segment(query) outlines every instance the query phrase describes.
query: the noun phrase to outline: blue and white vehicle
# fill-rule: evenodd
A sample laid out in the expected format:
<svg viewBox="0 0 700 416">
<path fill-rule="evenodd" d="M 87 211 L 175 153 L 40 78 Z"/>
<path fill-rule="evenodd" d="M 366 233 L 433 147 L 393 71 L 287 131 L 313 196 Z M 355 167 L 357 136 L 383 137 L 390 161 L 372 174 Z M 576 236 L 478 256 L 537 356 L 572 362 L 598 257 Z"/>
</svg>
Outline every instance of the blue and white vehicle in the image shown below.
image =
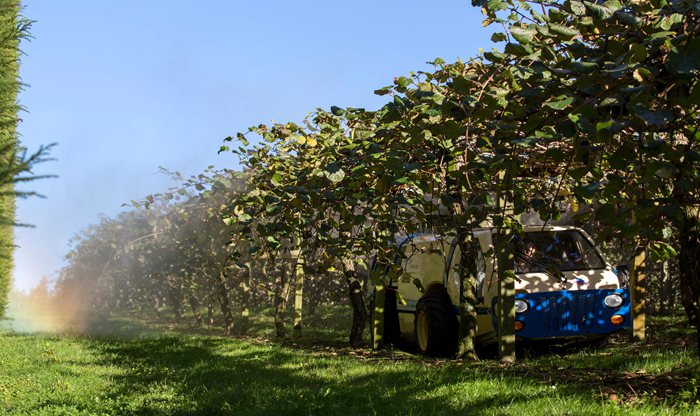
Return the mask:
<svg viewBox="0 0 700 416">
<path fill-rule="evenodd" d="M 517 340 L 587 340 L 600 339 L 631 325 L 629 289 L 622 287 L 617 275 L 590 238 L 583 230 L 573 227 L 549 226 L 526 226 L 524 235 L 514 240 L 514 266 L 517 278 L 515 284 L 516 334 Z M 448 355 L 455 350 L 457 338 L 460 288 L 459 268 L 461 256 L 457 238 L 434 235 L 419 235 L 405 238 L 399 245 L 405 256 L 398 276 L 389 277 L 390 283 L 386 298 L 386 313 L 393 316 L 385 317 L 385 333 L 415 341 L 420 352 L 432 355 Z M 498 295 L 497 267 L 492 240 L 493 228 L 472 229 L 473 235 L 479 244 L 477 259 L 477 344 L 487 344 L 497 339 L 496 322 Z M 399 328 L 387 328 L 386 325 L 395 325 Z"/>
</svg>

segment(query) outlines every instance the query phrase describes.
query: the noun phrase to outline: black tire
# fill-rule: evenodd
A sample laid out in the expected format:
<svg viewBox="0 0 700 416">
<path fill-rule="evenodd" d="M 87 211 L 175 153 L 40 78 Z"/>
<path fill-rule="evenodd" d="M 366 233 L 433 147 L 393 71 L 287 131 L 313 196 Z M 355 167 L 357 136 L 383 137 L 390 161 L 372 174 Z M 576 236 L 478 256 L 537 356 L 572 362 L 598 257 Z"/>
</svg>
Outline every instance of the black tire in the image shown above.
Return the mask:
<svg viewBox="0 0 700 416">
<path fill-rule="evenodd" d="M 396 346 L 400 341 L 400 332 L 397 307 L 396 288 L 387 288 L 385 292 L 384 307 L 384 322 L 383 339 L 380 348 L 391 344 Z M 369 304 L 369 320 L 370 338 L 371 346 L 374 346 L 374 323 L 372 318 L 375 302 L 375 297 L 373 296 Z"/>
<path fill-rule="evenodd" d="M 374 349 L 374 330 L 373 313 L 375 302 L 375 298 L 374 293 L 370 299 L 368 306 L 368 318 L 367 318 L 369 322 L 369 335 L 370 341 L 369 345 L 371 349 Z M 381 344 L 379 347 L 381 348 Z"/>
<path fill-rule="evenodd" d="M 446 289 L 442 286 L 434 286 L 417 302 L 414 323 L 415 338 L 418 351 L 425 355 L 435 357 L 453 357 L 457 350 L 458 328 L 458 320 Z"/>
<path fill-rule="evenodd" d="M 401 341 L 399 321 L 397 306 L 397 288 L 387 288 L 385 295 L 384 322 L 384 337 L 385 343 L 396 345 Z"/>
<path fill-rule="evenodd" d="M 600 349 L 608 345 L 609 337 L 608 333 L 607 335 L 602 335 L 583 342 L 582 343 L 582 347 L 588 349 L 595 350 Z"/>
</svg>

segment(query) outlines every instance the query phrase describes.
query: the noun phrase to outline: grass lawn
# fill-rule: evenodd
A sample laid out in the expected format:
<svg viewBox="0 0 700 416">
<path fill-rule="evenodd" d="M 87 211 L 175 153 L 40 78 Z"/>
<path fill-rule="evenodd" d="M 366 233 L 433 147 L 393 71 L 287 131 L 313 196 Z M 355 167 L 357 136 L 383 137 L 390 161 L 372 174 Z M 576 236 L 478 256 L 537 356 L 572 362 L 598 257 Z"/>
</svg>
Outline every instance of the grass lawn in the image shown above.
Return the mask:
<svg viewBox="0 0 700 416">
<path fill-rule="evenodd" d="M 267 326 L 261 324 L 256 337 L 238 338 L 186 333 L 180 328 L 168 328 L 121 318 L 108 317 L 95 321 L 93 335 L 27 335 L 6 331 L 0 334 L 0 414 L 53 415 L 197 415 L 224 414 L 411 415 L 444 414 L 477 415 L 566 415 L 638 414 L 659 415 L 700 414 L 697 352 L 691 346 L 692 333 L 680 328 L 681 317 L 652 320 L 649 330 L 649 341 L 644 345 L 627 343 L 622 337 L 614 338 L 608 347 L 595 351 L 582 351 L 559 354 L 548 353 L 526 356 L 516 364 L 506 366 L 487 360 L 474 364 L 445 360 L 431 360 L 398 351 L 372 352 L 366 349 L 353 350 L 342 346 L 343 333 L 319 320 L 298 340 L 275 341 L 266 336 Z"/>
</svg>

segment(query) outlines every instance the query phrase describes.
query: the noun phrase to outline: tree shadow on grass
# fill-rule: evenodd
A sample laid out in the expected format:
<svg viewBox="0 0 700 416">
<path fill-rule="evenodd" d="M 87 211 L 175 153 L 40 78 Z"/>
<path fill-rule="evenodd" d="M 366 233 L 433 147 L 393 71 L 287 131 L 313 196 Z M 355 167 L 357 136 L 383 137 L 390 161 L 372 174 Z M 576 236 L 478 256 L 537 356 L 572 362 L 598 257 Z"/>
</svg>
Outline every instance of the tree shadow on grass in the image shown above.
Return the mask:
<svg viewBox="0 0 700 416">
<path fill-rule="evenodd" d="M 173 414 L 218 414 L 232 412 L 248 414 L 264 414 L 268 412 L 317 413 L 346 413 L 343 409 L 353 409 L 360 413 L 374 412 L 380 409 L 395 415 L 400 408 L 409 415 L 419 409 L 429 413 L 458 413 L 475 409 L 482 413 L 497 412 L 500 407 L 510 405 L 514 397 L 528 396 L 547 401 L 561 401 L 561 395 L 595 404 L 615 395 L 620 401 L 676 404 L 700 399 L 693 391 L 693 383 L 697 384 L 698 366 L 687 365 L 691 360 L 676 360 L 676 354 L 694 355 L 676 338 L 661 332 L 658 339 L 643 345 L 626 342 L 623 334 L 612 338 L 612 347 L 598 350 L 565 349 L 559 350 L 537 350 L 524 355 L 516 365 L 503 367 L 491 359 L 478 365 L 463 366 L 451 360 L 430 360 L 402 352 L 349 348 L 337 328 L 327 328 L 330 317 L 319 314 L 316 321 L 309 321 L 300 338 L 277 339 L 253 330 L 254 337 L 231 338 L 190 336 L 199 332 L 176 329 L 177 337 L 153 339 L 152 326 L 141 326 L 138 321 L 98 317 L 91 333 L 115 335 L 143 341 L 126 343 L 119 338 L 96 344 L 109 358 L 106 363 L 124 368 L 125 377 L 116 379 L 115 400 L 121 401 L 120 413 Z M 446 386 L 457 385 L 453 394 L 459 396 L 461 390 L 494 380 L 502 380 L 462 403 L 453 397 Z M 531 386 L 532 393 L 516 393 L 522 385 Z M 428 376 L 430 383 L 415 382 Z M 656 371 L 638 371 L 655 366 Z M 558 391 L 545 391 L 555 385 Z"/>
<path fill-rule="evenodd" d="M 594 408 L 602 408 L 595 398 L 601 390 L 584 379 L 552 387 L 551 380 L 536 377 L 530 372 L 517 367 L 499 367 L 491 363 L 472 365 L 425 360 L 399 362 L 358 359 L 308 351 L 288 349 L 273 345 L 258 345 L 233 339 L 194 337 L 170 337 L 132 342 L 104 342 L 94 345 L 104 358 L 104 364 L 121 367 L 124 374 L 114 378 L 114 387 L 106 396 L 115 407 L 107 409 L 122 414 L 167 415 L 196 415 L 241 414 L 249 415 L 292 414 L 354 415 L 360 414 L 515 414 L 529 408 L 532 414 L 541 414 L 537 410 L 548 409 L 557 414 L 582 402 Z"/>
<path fill-rule="evenodd" d="M 420 414 L 499 413 L 501 408 L 539 400 L 545 403 L 580 400 L 597 405 L 614 394 L 620 401 L 676 404 L 700 399 L 691 384 L 697 381 L 697 367 L 680 367 L 671 359 L 674 369 L 649 373 L 636 371 L 648 365 L 649 353 L 658 353 L 662 360 L 683 351 L 683 346 L 645 345 L 614 341 L 613 348 L 595 351 L 563 350 L 555 353 L 542 351 L 526 356 L 515 365 L 503 367 L 492 361 L 464 366 L 450 360 L 430 360 L 400 352 L 375 352 L 347 348 L 346 343 L 315 329 L 324 319 L 304 329 L 302 338 L 270 341 L 271 337 L 231 338 L 178 335 L 174 337 L 127 342 L 117 339 L 95 344 L 107 358 L 105 363 L 123 368 L 125 376 L 116 378 L 112 399 L 120 404 L 119 413 L 146 414 L 267 414 L 281 412 L 296 414 L 324 414 L 355 413 Z M 132 324 L 115 318 L 111 323 L 119 329 L 115 332 L 108 321 L 100 327 L 110 334 L 131 334 L 130 339 L 143 338 Z M 481 384 L 486 386 L 462 401 L 454 397 Z M 523 393 L 522 386 L 529 386 L 529 392 Z"/>
</svg>

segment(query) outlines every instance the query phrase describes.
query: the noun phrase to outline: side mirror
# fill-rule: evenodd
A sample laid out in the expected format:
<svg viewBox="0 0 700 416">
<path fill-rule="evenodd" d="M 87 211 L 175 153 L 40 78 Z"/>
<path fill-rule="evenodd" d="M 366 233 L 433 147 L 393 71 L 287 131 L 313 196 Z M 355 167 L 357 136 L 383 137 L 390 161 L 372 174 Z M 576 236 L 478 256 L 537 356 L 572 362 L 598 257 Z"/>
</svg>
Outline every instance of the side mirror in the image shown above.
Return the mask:
<svg viewBox="0 0 700 416">
<path fill-rule="evenodd" d="M 625 264 L 619 264 L 614 270 L 618 277 L 620 283 L 620 287 L 623 288 L 627 287 L 629 284 L 629 270 L 627 265 Z"/>
</svg>

